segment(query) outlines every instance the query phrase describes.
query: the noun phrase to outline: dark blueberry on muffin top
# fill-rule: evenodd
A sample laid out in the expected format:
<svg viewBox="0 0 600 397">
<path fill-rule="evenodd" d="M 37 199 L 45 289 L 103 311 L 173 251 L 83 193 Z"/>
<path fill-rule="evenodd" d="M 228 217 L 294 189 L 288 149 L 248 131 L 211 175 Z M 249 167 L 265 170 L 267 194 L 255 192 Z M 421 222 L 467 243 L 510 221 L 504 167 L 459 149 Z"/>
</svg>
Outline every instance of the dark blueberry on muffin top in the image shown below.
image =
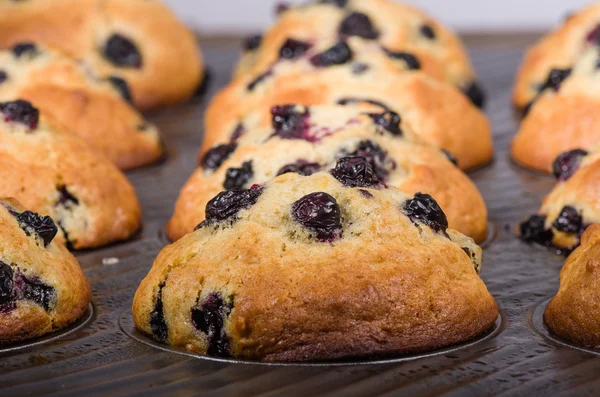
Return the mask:
<svg viewBox="0 0 600 397">
<path fill-rule="evenodd" d="M 338 31 L 341 36 L 358 36 L 365 39 L 374 40 L 379 37 L 379 33 L 368 16 L 362 13 L 357 12 L 353 12 L 344 19 L 341 23 Z"/>
<path fill-rule="evenodd" d="M 581 161 L 584 157 L 588 155 L 587 151 L 580 149 L 577 149 L 562 153 L 561 153 L 554 162 L 552 167 L 554 176 L 560 181 L 566 181 L 576 172 L 580 165 Z"/>
<path fill-rule="evenodd" d="M 103 50 L 104 57 L 116 66 L 122 67 L 141 68 L 143 64 L 142 56 L 139 50 L 132 40 L 120 34 L 113 34 L 107 41 Z"/>
<path fill-rule="evenodd" d="M 328 194 L 323 192 L 316 192 L 303 197 L 294 203 L 292 207 L 292 214 L 294 219 L 303 226 L 316 235 L 316 239 L 321 242 L 332 242 L 341 237 L 342 233 L 341 212 L 339 207 L 335 198 Z"/>
<path fill-rule="evenodd" d="M 16 100 L 16 101 L 0 103 L 0 110 L 6 122 L 16 122 L 24 125 L 33 130 L 37 127 L 39 120 L 39 110 L 36 108 L 29 102 L 21 100 Z"/>
<path fill-rule="evenodd" d="M 437 232 L 445 232 L 448 227 L 448 221 L 446 215 L 436 201 L 428 194 L 416 193 L 413 199 L 407 200 L 404 204 L 403 209 L 405 214 L 410 218 L 413 223 L 417 224 L 419 223 L 427 225 Z"/>
<path fill-rule="evenodd" d="M 214 170 L 220 167 L 231 155 L 237 148 L 237 144 L 233 143 L 228 144 L 224 144 L 216 146 L 207 151 L 201 160 L 201 164 L 203 168 L 210 170 Z"/>
<path fill-rule="evenodd" d="M 255 204 L 262 193 L 262 188 L 259 187 L 255 188 L 243 190 L 233 190 L 221 192 L 214 198 L 207 203 L 206 208 L 206 220 L 196 227 L 200 228 L 210 224 L 227 220 L 234 218 L 239 211 L 250 208 Z"/>
<path fill-rule="evenodd" d="M 347 63 L 351 61 L 353 57 L 352 49 L 343 41 L 339 41 L 332 47 L 322 53 L 313 56 L 310 60 L 313 66 L 318 67 L 327 67 L 337 65 L 342 65 Z"/>
<path fill-rule="evenodd" d="M 576 233 L 580 232 L 583 226 L 583 221 L 582 217 L 576 208 L 569 206 L 565 206 L 553 224 L 554 228 L 562 232 L 569 233 Z"/>
<path fill-rule="evenodd" d="M 43 241 L 45 246 L 49 245 L 57 234 L 58 230 L 56 225 L 50 216 L 42 216 L 36 213 L 29 211 L 25 211 L 17 216 L 16 218 L 22 228 L 28 236 L 34 234 L 40 237 Z"/>
<path fill-rule="evenodd" d="M 331 174 L 346 187 L 379 187 L 381 184 L 371 166 L 369 159 L 362 157 L 346 157 L 339 160 L 336 164 L 335 168 L 330 171 Z"/>
<path fill-rule="evenodd" d="M 279 53 L 279 57 L 282 59 L 292 60 L 301 57 L 311 46 L 310 44 L 297 40 L 291 38 L 286 40 L 280 49 Z"/>
</svg>

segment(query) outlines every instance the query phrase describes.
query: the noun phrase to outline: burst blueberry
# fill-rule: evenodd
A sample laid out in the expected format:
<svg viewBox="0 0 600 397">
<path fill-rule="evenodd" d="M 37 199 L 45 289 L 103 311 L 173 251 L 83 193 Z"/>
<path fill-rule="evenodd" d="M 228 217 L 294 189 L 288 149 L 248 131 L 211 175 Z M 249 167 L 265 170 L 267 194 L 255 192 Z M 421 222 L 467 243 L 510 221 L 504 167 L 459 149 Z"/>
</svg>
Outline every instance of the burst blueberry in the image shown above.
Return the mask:
<svg viewBox="0 0 600 397">
<path fill-rule="evenodd" d="M 280 137 L 282 139 L 304 139 L 309 140 L 308 134 L 309 126 L 308 120 L 309 116 L 309 112 L 308 109 L 303 109 L 294 105 L 283 105 L 281 106 L 276 106 L 271 109 L 272 119 L 272 125 L 275 131 L 273 135 Z"/>
<path fill-rule="evenodd" d="M 8 303 L 14 299 L 13 292 L 13 281 L 14 273 L 10 265 L 0 261 L 0 306 Z"/>
<path fill-rule="evenodd" d="M 536 243 L 544 246 L 548 246 L 552 245 L 553 233 L 551 229 L 546 229 L 545 225 L 546 221 L 546 216 L 540 215 L 533 215 L 526 221 L 520 224 L 520 238 L 526 242 Z"/>
<path fill-rule="evenodd" d="M 369 116 L 373 121 L 376 125 L 382 128 L 386 131 L 390 133 L 394 136 L 402 136 L 403 133 L 400 127 L 401 117 L 396 113 L 391 111 L 387 111 L 382 113 L 370 113 Z"/>
<path fill-rule="evenodd" d="M 153 310 L 150 314 L 150 318 L 149 322 L 153 335 L 160 341 L 165 343 L 168 338 L 168 328 L 164 317 L 162 297 L 162 293 L 165 283 L 161 283 L 159 286 L 157 297 Z"/>
<path fill-rule="evenodd" d="M 112 76 L 107 79 L 124 100 L 131 103 L 133 99 L 128 83 L 123 79 L 116 76 Z"/>
<path fill-rule="evenodd" d="M 433 197 L 428 194 L 416 193 L 413 199 L 407 200 L 404 204 L 403 211 L 411 220 L 414 224 L 425 224 L 437 232 L 445 232 L 448 227 L 448 221 L 445 214 Z"/>
<path fill-rule="evenodd" d="M 583 219 L 581 215 L 577 210 L 577 209 L 571 206 L 565 206 L 561 211 L 559 215 L 556 219 L 552 226 L 557 230 L 567 233 L 578 233 L 582 230 L 583 226 Z"/>
<path fill-rule="evenodd" d="M 368 159 L 364 157 L 346 157 L 339 160 L 336 164 L 335 168 L 330 171 L 331 174 L 346 187 L 367 187 L 371 188 L 380 186 L 381 184 L 372 168 Z"/>
<path fill-rule="evenodd" d="M 44 246 L 48 246 L 52 241 L 58 232 L 58 228 L 50 216 L 42 216 L 36 213 L 29 211 L 25 211 L 17 216 L 17 220 L 22 228 L 28 236 L 34 234 L 41 238 L 44 243 Z"/>
<path fill-rule="evenodd" d="M 230 349 L 230 340 L 225 329 L 225 320 L 230 317 L 234 304 L 233 297 L 229 297 L 229 302 L 226 302 L 221 293 L 215 292 L 206 296 L 203 301 L 192 308 L 191 315 L 192 322 L 195 328 L 207 336 L 207 354 L 219 357 L 228 357 Z"/>
<path fill-rule="evenodd" d="M 396 164 L 380 146 L 375 142 L 370 140 L 366 140 L 359 143 L 354 151 L 350 153 L 344 152 L 342 157 L 363 157 L 368 160 L 372 169 L 380 182 L 385 182 L 388 176 L 390 171 L 396 168 Z"/>
<path fill-rule="evenodd" d="M 323 192 L 316 192 L 303 197 L 292 205 L 292 214 L 295 220 L 310 231 L 315 234 L 317 240 L 321 242 L 331 242 L 341 237 L 342 233 L 341 213 L 340 208 L 335 198 L 328 194 Z"/>
<path fill-rule="evenodd" d="M 226 173 L 226 177 L 223 185 L 226 190 L 239 190 L 243 189 L 253 176 L 254 172 L 253 171 L 252 161 L 246 161 L 238 168 L 233 167 L 228 169 Z"/>
<path fill-rule="evenodd" d="M 0 103 L 0 112 L 3 115 L 6 122 L 16 122 L 24 125 L 32 130 L 36 129 L 39 121 L 39 110 L 36 108 L 29 102 L 22 100 L 16 100 L 16 101 Z"/>
<path fill-rule="evenodd" d="M 34 43 L 30 42 L 25 42 L 27 43 L 20 43 L 13 46 L 11 50 L 14 55 L 18 58 L 19 58 L 25 55 L 29 56 L 33 56 L 37 54 L 38 50 L 37 51 L 37 47 Z"/>
<path fill-rule="evenodd" d="M 207 203 L 205 212 L 206 214 L 206 220 L 199 225 L 196 229 L 222 221 L 234 219 L 239 212 L 244 209 L 248 209 L 256 203 L 262 193 L 262 188 L 258 187 L 254 188 L 243 190 L 232 190 L 221 192 L 214 198 Z"/>
<path fill-rule="evenodd" d="M 403 61 L 406 65 L 408 70 L 417 70 L 421 68 L 420 62 L 416 56 L 410 53 L 401 51 L 392 51 L 384 48 L 384 51 L 391 59 Z"/>
</svg>

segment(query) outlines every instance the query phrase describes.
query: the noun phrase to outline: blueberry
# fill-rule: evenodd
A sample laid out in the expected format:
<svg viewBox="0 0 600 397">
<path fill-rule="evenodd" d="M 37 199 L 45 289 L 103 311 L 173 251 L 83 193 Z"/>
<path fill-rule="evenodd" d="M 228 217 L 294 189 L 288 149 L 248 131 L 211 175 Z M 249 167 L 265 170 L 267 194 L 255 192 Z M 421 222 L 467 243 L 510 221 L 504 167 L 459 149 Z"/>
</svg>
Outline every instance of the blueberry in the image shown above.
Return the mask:
<svg viewBox="0 0 600 397">
<path fill-rule="evenodd" d="M 378 144 L 370 140 L 366 140 L 360 142 L 354 151 L 350 153 L 342 152 L 342 157 L 364 157 L 369 161 L 371 168 L 379 181 L 384 182 L 389 174 L 389 171 L 396 168 L 396 164 Z"/>
<path fill-rule="evenodd" d="M 379 107 L 386 111 L 390 111 L 389 107 L 383 103 L 378 101 L 366 98 L 362 98 L 346 97 L 347 98 L 338 99 L 337 104 L 345 106 L 346 105 L 352 105 L 356 104 L 365 103 Z"/>
<path fill-rule="evenodd" d="M 17 275 L 15 281 L 15 285 L 20 295 L 23 299 L 30 300 L 43 307 L 46 311 L 50 311 L 56 298 L 56 292 L 54 288 L 44 283 L 37 278 L 29 278 L 23 275 Z"/>
<path fill-rule="evenodd" d="M 569 179 L 578 169 L 583 158 L 588 155 L 587 151 L 579 149 L 575 149 L 567 152 L 561 153 L 554 162 L 552 167 L 554 176 L 560 181 L 565 181 Z"/>
<path fill-rule="evenodd" d="M 358 189 L 358 190 L 365 198 L 370 199 L 374 197 L 373 194 L 368 191 L 364 189 Z"/>
<path fill-rule="evenodd" d="M 588 33 L 586 37 L 586 42 L 590 44 L 596 45 L 600 45 L 600 24 L 598 24 L 595 28 Z"/>
<path fill-rule="evenodd" d="M 262 40 L 263 36 L 261 35 L 254 35 L 245 39 L 243 43 L 243 49 L 246 51 L 254 51 L 260 47 Z"/>
<path fill-rule="evenodd" d="M 14 299 L 13 290 L 13 278 L 14 274 L 12 269 L 9 265 L 5 263 L 0 261 L 0 305 L 3 305 L 13 300 Z"/>
<path fill-rule="evenodd" d="M 252 161 L 248 161 L 243 163 L 242 167 L 238 168 L 229 168 L 226 173 L 226 177 L 223 185 L 226 190 L 238 190 L 243 189 L 253 176 L 253 172 Z"/>
<path fill-rule="evenodd" d="M 294 173 L 298 174 L 302 176 L 309 176 L 315 173 L 320 171 L 321 167 L 319 163 L 311 163 L 304 160 L 299 160 L 294 163 L 288 164 L 284 166 L 278 171 L 277 176 L 282 175 L 288 173 Z"/>
<path fill-rule="evenodd" d="M 11 50 L 14 55 L 18 58 L 22 57 L 23 55 L 27 55 L 32 56 L 36 55 L 38 51 L 36 46 L 35 44 L 31 42 L 26 42 L 28 43 L 20 43 L 13 46 Z"/>
<path fill-rule="evenodd" d="M 239 123 L 236 127 L 231 136 L 231 142 L 233 143 L 235 142 L 245 134 L 246 130 L 243 124 L 241 123 Z"/>
<path fill-rule="evenodd" d="M 421 64 L 417 57 L 410 53 L 401 51 L 399 52 L 392 51 L 384 48 L 384 52 L 391 58 L 396 60 L 400 60 L 404 62 L 409 70 L 417 70 L 421 68 Z"/>
<path fill-rule="evenodd" d="M 341 211 L 335 199 L 331 195 L 322 192 L 318 192 L 307 195 L 295 202 L 292 207 L 292 214 L 295 220 L 309 230 L 315 233 L 318 241 L 325 242 L 331 242 L 342 237 Z"/>
<path fill-rule="evenodd" d="M 247 90 L 249 91 L 253 91 L 256 87 L 259 84 L 272 75 L 272 70 L 267 70 L 267 71 L 263 73 L 258 76 L 247 85 Z"/>
<path fill-rule="evenodd" d="M 255 204 L 262 193 L 262 188 L 253 188 L 245 190 L 232 190 L 221 192 L 214 198 L 207 203 L 206 208 L 206 220 L 199 225 L 198 225 L 197 229 L 214 223 L 231 219 L 235 217 L 239 211 L 250 208 Z"/>
<path fill-rule="evenodd" d="M 45 246 L 48 246 L 52 241 L 58 232 L 58 228 L 50 216 L 42 216 L 36 213 L 29 211 L 25 211 L 17 216 L 16 218 L 24 232 L 29 236 L 35 233 L 38 236 L 43 240 Z"/>
<path fill-rule="evenodd" d="M 382 113 L 372 113 L 368 114 L 369 116 L 377 126 L 381 127 L 390 133 L 394 136 L 402 136 L 403 133 L 400 127 L 401 117 L 396 113 L 391 111 L 387 111 Z"/>
<path fill-rule="evenodd" d="M 366 64 L 362 63 L 353 63 L 351 69 L 353 74 L 358 75 L 362 74 L 370 69 L 370 66 Z"/>
<path fill-rule="evenodd" d="M 59 199 L 56 204 L 56 205 L 60 205 L 68 208 L 70 207 L 79 205 L 79 201 L 78 198 L 68 191 L 68 189 L 66 186 L 62 185 L 63 186 L 58 186 L 57 189 L 59 193 Z"/>
<path fill-rule="evenodd" d="M 569 206 L 565 206 L 553 224 L 553 227 L 557 230 L 567 233 L 577 233 L 581 231 L 583 226 L 583 221 L 582 217 L 577 210 L 573 207 Z"/>
<path fill-rule="evenodd" d="M 31 103 L 23 100 L 16 100 L 16 101 L 0 103 L 0 111 L 4 116 L 4 120 L 7 122 L 17 122 L 23 124 L 32 130 L 38 127 L 37 126 L 39 121 L 39 111 L 37 108 L 33 107 Z"/>
<path fill-rule="evenodd" d="M 370 163 L 369 159 L 362 157 L 346 157 L 337 161 L 335 168 L 330 171 L 331 174 L 346 187 L 376 187 L 380 185 L 380 182 L 373 170 Z"/>
<path fill-rule="evenodd" d="M 375 28 L 369 17 L 363 13 L 353 12 L 344 19 L 340 24 L 338 32 L 342 37 L 351 36 L 358 36 L 365 39 L 374 40 L 379 37 L 379 32 Z"/>
<path fill-rule="evenodd" d="M 130 103 L 132 103 L 133 98 L 128 84 L 125 80 L 116 76 L 112 76 L 107 79 L 117 91 L 124 100 Z"/>
<path fill-rule="evenodd" d="M 442 153 L 446 156 L 448 160 L 454 164 L 456 166 L 458 166 L 458 160 L 453 154 L 448 151 L 444 149 L 441 149 Z"/>
<path fill-rule="evenodd" d="M 113 34 L 108 40 L 103 50 L 104 57 L 116 66 L 121 67 L 141 68 L 143 65 L 142 57 L 136 45 L 128 38 L 119 34 Z"/>
<path fill-rule="evenodd" d="M 0 84 L 4 83 L 8 78 L 7 72 L 0 70 Z"/>
<path fill-rule="evenodd" d="M 308 121 L 309 117 L 309 113 L 308 109 L 304 109 L 304 111 L 298 111 L 296 106 L 292 105 L 284 105 L 280 106 L 276 106 L 271 109 L 272 119 L 272 124 L 275 131 L 273 135 L 281 138 L 282 139 L 300 139 L 311 140 L 308 136 L 309 125 Z"/>
<path fill-rule="evenodd" d="M 561 69 L 555 68 L 550 71 L 546 81 L 542 85 L 540 88 L 540 92 L 546 89 L 551 89 L 555 91 L 559 90 L 561 85 L 570 75 L 572 71 L 570 68 L 566 69 Z"/>
<path fill-rule="evenodd" d="M 215 170 L 221 166 L 231 155 L 237 148 L 237 144 L 233 143 L 229 144 L 224 144 L 216 146 L 206 152 L 201 161 L 202 167 L 209 170 Z"/>
<path fill-rule="evenodd" d="M 422 36 L 426 37 L 427 39 L 434 40 L 436 39 L 436 34 L 432 26 L 431 26 L 427 24 L 423 24 L 419 29 L 420 32 Z"/>
<path fill-rule="evenodd" d="M 353 56 L 352 50 L 350 48 L 344 41 L 339 41 L 332 47 L 322 53 L 313 56 L 310 60 L 311 64 L 316 67 L 327 67 L 335 65 L 341 65 L 349 62 L 352 60 Z"/>
<path fill-rule="evenodd" d="M 413 199 L 407 200 L 404 204 L 403 208 L 404 212 L 411 220 L 415 224 L 420 223 L 425 224 L 437 232 L 445 232 L 448 227 L 448 221 L 446 215 L 435 200 L 428 194 L 416 193 Z"/>
<path fill-rule="evenodd" d="M 150 318 L 149 323 L 153 334 L 159 341 L 164 342 L 168 339 L 168 328 L 164 317 L 162 297 L 162 292 L 165 285 L 163 281 L 159 286 L 157 297 L 153 310 L 150 314 Z"/>
<path fill-rule="evenodd" d="M 280 15 L 284 13 L 292 7 L 287 3 L 285 2 L 278 2 L 275 6 L 275 14 L 279 16 Z"/>
<path fill-rule="evenodd" d="M 336 6 L 340 8 L 344 8 L 347 6 L 348 0 L 319 0 L 318 3 L 321 4 L 331 4 Z"/>
<path fill-rule="evenodd" d="M 291 38 L 286 40 L 280 49 L 279 54 L 279 59 L 293 60 L 298 58 L 302 56 L 311 46 L 310 44 L 297 40 Z"/>
<path fill-rule="evenodd" d="M 536 243 L 544 246 L 548 246 L 552 245 L 553 233 L 551 229 L 545 229 L 546 216 L 540 215 L 532 215 L 527 221 L 520 224 L 520 237 L 523 241 Z"/>
<path fill-rule="evenodd" d="M 200 82 L 199 81 L 198 85 L 195 90 L 192 97 L 195 98 L 199 98 L 203 96 L 207 91 L 211 80 L 212 78 L 212 71 L 207 67 L 205 70 L 204 76 Z"/>
<path fill-rule="evenodd" d="M 485 106 L 486 98 L 484 90 L 478 82 L 472 82 L 471 84 L 464 88 L 463 92 L 470 100 L 474 105 L 481 109 Z"/>
<path fill-rule="evenodd" d="M 206 296 L 201 304 L 198 302 L 196 306 L 191 310 L 191 316 L 192 322 L 196 329 L 207 335 L 207 354 L 220 357 L 228 357 L 230 354 L 230 340 L 225 329 L 225 319 L 230 316 L 234 305 L 233 297 L 229 297 L 229 303 L 225 301 L 220 293 L 215 292 Z"/>
</svg>

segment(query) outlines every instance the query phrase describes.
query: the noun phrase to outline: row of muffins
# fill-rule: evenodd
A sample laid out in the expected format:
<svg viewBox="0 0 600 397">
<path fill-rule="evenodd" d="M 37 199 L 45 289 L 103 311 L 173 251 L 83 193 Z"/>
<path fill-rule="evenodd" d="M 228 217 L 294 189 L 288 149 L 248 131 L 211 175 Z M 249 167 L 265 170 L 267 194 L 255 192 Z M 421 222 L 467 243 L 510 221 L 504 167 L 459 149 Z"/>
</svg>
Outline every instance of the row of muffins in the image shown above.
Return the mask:
<svg viewBox="0 0 600 397">
<path fill-rule="evenodd" d="M 148 165 L 162 159 L 163 149 L 158 129 L 146 121 L 140 112 L 185 101 L 204 87 L 205 75 L 202 59 L 194 35 L 159 0 L 86 0 L 75 2 L 60 0 L 54 1 L 1 2 L 0 8 L 0 197 L 12 197 L 0 200 L 1 246 L 0 253 L 0 344 L 11 343 L 41 336 L 65 327 L 77 320 L 87 309 L 92 296 L 90 286 L 76 260 L 67 249 L 94 248 L 130 238 L 141 228 L 141 210 L 134 188 L 121 171 Z"/>
<path fill-rule="evenodd" d="M 280 7 L 277 22 L 263 35 L 249 38 L 232 82 L 217 94 L 206 111 L 204 143 L 199 155 L 199 166 L 183 188 L 168 226 L 168 236 L 176 242 L 162 251 L 136 293 L 132 309 L 136 328 L 162 343 L 213 356 L 268 361 L 313 361 L 394 356 L 403 353 L 431 350 L 466 341 L 490 329 L 498 317 L 498 307 L 479 276 L 482 249 L 476 245 L 487 236 L 487 209 L 478 189 L 462 171 L 487 164 L 494 155 L 489 123 L 477 105 L 483 105 L 483 95 L 461 43 L 453 33 L 418 10 L 387 0 L 314 1 L 295 7 Z"/>
</svg>

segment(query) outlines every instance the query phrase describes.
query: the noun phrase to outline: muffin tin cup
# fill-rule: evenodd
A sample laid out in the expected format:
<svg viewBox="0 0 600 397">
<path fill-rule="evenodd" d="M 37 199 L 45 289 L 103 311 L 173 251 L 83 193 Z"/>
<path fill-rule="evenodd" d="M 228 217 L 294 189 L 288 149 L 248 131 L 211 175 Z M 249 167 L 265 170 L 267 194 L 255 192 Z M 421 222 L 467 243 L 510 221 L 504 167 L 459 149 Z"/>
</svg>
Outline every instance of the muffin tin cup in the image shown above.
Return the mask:
<svg viewBox="0 0 600 397">
<path fill-rule="evenodd" d="M 356 366 L 390 364 L 395 364 L 450 354 L 481 344 L 494 338 L 506 327 L 506 318 L 500 313 L 495 322 L 490 328 L 483 333 L 465 342 L 439 349 L 420 353 L 400 355 L 393 357 L 386 358 L 358 359 L 353 359 L 334 361 L 312 362 L 264 362 L 221 358 L 190 352 L 180 348 L 176 348 L 156 341 L 140 331 L 136 328 L 133 321 L 131 309 L 127 309 L 120 314 L 119 321 L 119 325 L 122 331 L 130 337 L 139 342 L 159 350 L 189 357 L 196 359 L 232 364 L 256 365 L 265 366 L 292 366 L 315 367 Z"/>
</svg>

